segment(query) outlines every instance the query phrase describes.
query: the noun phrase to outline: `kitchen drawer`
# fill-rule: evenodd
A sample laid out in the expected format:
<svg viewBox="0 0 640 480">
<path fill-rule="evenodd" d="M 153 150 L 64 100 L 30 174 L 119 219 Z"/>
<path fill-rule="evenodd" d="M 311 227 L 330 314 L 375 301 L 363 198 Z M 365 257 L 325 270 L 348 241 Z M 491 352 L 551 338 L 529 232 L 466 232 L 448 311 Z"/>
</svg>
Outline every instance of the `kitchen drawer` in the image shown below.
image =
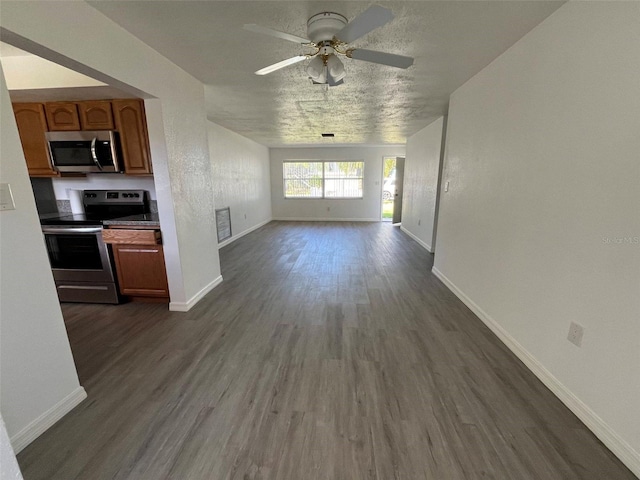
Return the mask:
<svg viewBox="0 0 640 480">
<path fill-rule="evenodd" d="M 105 243 L 116 244 L 135 244 L 140 245 L 161 244 L 161 232 L 157 230 L 118 229 L 104 229 L 102 233 Z"/>
</svg>

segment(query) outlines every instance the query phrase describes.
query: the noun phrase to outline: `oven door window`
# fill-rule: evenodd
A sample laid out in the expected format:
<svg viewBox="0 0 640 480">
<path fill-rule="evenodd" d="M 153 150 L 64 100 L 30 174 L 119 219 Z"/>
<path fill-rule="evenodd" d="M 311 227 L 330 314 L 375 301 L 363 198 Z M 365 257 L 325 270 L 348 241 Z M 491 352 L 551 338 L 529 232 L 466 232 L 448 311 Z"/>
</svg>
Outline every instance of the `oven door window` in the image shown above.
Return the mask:
<svg viewBox="0 0 640 480">
<path fill-rule="evenodd" d="M 97 235 L 63 234 L 45 234 L 47 249 L 52 268 L 62 269 L 85 270 L 102 270 L 104 267 L 102 263 L 102 258 Z"/>
</svg>

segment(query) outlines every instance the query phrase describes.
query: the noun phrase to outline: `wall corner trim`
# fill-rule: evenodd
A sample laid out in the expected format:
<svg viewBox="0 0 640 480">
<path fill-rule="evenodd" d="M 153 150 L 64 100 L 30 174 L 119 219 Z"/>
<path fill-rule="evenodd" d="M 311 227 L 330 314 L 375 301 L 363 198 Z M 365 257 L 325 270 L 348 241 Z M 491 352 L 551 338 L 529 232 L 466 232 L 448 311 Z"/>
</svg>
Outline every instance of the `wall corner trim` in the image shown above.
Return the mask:
<svg viewBox="0 0 640 480">
<path fill-rule="evenodd" d="M 640 452 L 636 451 L 592 410 L 554 376 L 530 353 L 521 345 L 498 323 L 484 311 L 437 268 L 433 266 L 432 273 L 439 279 L 499 338 L 551 392 L 555 395 L 616 455 L 636 476 L 640 477 Z"/>
<path fill-rule="evenodd" d="M 222 242 L 218 245 L 218 250 L 226 246 L 244 236 L 256 230 L 269 223 L 274 219 L 269 218 L 266 220 L 261 222 L 226 240 Z"/>
<path fill-rule="evenodd" d="M 183 312 L 187 312 L 194 306 L 207 294 L 216 287 L 223 281 L 223 277 L 220 275 L 215 279 L 203 288 L 186 302 L 169 302 L 169 310 L 172 311 Z"/>
<path fill-rule="evenodd" d="M 418 237 L 403 226 L 401 224 L 400 229 L 403 232 L 415 241 L 430 253 L 434 253 L 432 251 L 432 247 Z"/>
<path fill-rule="evenodd" d="M 83 387 L 79 386 L 68 395 L 34 420 L 13 436 L 10 440 L 15 453 L 17 454 L 51 427 L 85 399 L 87 398 L 87 394 Z"/>
</svg>

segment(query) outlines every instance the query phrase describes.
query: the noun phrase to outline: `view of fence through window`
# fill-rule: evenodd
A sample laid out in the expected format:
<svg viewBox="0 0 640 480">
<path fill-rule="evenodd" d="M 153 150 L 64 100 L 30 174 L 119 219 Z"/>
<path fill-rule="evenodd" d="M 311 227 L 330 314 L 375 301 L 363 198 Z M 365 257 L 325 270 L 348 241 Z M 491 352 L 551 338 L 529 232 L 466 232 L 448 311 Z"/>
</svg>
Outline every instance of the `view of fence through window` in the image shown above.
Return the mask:
<svg viewBox="0 0 640 480">
<path fill-rule="evenodd" d="M 363 198 L 363 176 L 364 162 L 316 161 L 298 162 L 292 161 L 283 163 L 284 194 L 286 198 Z"/>
</svg>

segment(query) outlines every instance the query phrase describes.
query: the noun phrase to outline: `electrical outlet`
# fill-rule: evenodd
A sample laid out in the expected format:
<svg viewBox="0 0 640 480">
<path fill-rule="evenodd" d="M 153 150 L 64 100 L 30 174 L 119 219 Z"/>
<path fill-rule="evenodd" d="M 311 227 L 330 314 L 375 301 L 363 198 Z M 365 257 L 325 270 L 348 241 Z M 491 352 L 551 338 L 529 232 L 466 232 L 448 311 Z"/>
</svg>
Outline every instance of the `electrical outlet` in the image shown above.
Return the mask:
<svg viewBox="0 0 640 480">
<path fill-rule="evenodd" d="M 583 337 L 584 333 L 584 327 L 571 321 L 569 332 L 567 338 L 569 341 L 579 347 L 581 347 Z"/>
</svg>

